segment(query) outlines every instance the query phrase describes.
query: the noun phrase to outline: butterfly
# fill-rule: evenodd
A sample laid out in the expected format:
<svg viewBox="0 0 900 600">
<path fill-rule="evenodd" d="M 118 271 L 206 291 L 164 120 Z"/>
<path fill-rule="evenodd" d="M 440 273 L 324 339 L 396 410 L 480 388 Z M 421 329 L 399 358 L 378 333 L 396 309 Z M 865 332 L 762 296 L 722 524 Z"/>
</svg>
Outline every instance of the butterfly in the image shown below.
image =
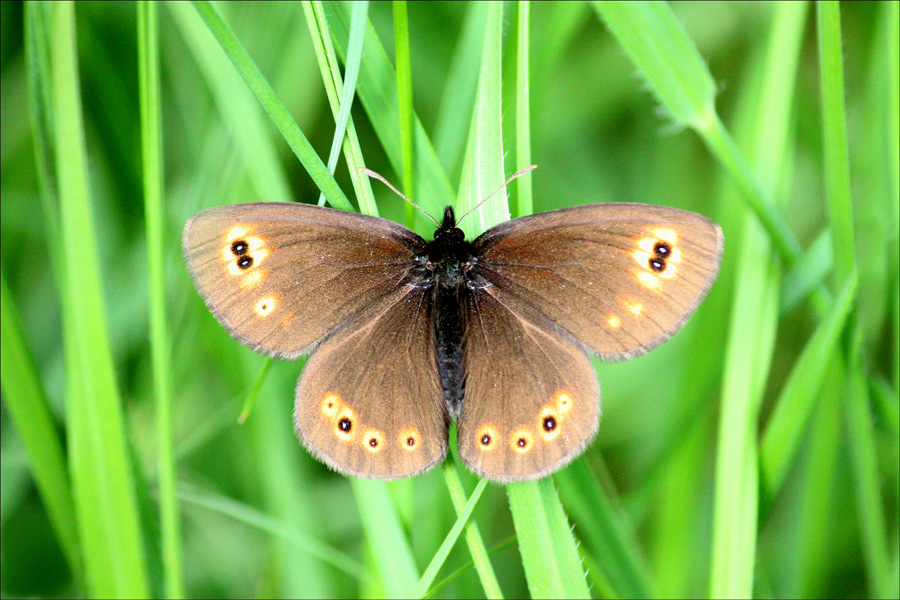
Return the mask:
<svg viewBox="0 0 900 600">
<path fill-rule="evenodd" d="M 666 207 L 619 203 L 585 205 L 521 217 L 497 225 L 467 242 L 452 207 L 447 207 L 431 242 L 387 219 L 302 204 L 249 203 L 206 209 L 189 219 L 183 233 L 184 257 L 195 286 L 213 314 L 234 338 L 265 355 L 289 359 L 311 353 L 296 387 L 294 423 L 299 438 L 312 455 L 336 471 L 351 476 L 392 479 L 419 474 L 443 461 L 448 451 L 448 425 L 456 419 L 459 457 L 472 472 L 496 482 L 531 480 L 551 474 L 577 457 L 596 435 L 601 411 L 599 384 L 588 355 L 615 361 L 641 355 L 671 337 L 691 316 L 716 279 L 723 250 L 723 234 L 716 222 L 696 213 Z"/>
</svg>

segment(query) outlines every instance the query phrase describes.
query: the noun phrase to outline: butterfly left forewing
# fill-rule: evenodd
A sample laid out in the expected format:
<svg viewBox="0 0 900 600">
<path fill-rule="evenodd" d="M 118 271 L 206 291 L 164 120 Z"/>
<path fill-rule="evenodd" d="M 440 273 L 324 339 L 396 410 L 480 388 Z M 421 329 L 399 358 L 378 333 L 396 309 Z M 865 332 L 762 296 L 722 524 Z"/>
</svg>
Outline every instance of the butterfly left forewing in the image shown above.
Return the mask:
<svg viewBox="0 0 900 600">
<path fill-rule="evenodd" d="M 382 300 L 373 304 L 323 342 L 309 359 L 297 385 L 295 411 L 295 428 L 301 440 L 314 456 L 342 474 L 383 479 L 393 479 L 417 474 L 442 461 L 447 451 L 447 417 L 436 364 L 429 290 L 403 284 Z"/>
<path fill-rule="evenodd" d="M 508 482 L 540 478 L 562 467 L 579 454 L 596 434 L 600 412 L 599 387 L 594 370 L 584 350 L 566 334 L 558 330 L 547 319 L 494 286 L 470 290 L 465 296 L 465 396 L 458 422 L 458 443 L 460 459 L 474 472 L 493 481 Z"/>
</svg>

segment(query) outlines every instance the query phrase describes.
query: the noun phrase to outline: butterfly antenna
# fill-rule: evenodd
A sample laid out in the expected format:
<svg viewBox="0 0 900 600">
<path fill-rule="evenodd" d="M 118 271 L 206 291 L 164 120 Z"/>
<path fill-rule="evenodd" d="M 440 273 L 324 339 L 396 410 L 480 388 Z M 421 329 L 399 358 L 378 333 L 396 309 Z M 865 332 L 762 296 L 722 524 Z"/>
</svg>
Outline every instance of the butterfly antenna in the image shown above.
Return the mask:
<svg viewBox="0 0 900 600">
<path fill-rule="evenodd" d="M 431 215 L 407 197 L 383 177 L 379 174 L 365 167 L 361 167 L 359 171 L 369 176 L 377 179 L 386 185 L 395 193 L 417 209 L 435 223 L 440 228 L 440 223 Z"/>
<path fill-rule="evenodd" d="M 537 168 L 537 165 L 532 165 L 513 174 L 500 186 L 490 194 L 479 202 L 471 209 L 468 211 L 457 220 L 457 224 L 496 194 L 505 188 L 510 183 L 517 178 L 530 172 Z"/>
</svg>

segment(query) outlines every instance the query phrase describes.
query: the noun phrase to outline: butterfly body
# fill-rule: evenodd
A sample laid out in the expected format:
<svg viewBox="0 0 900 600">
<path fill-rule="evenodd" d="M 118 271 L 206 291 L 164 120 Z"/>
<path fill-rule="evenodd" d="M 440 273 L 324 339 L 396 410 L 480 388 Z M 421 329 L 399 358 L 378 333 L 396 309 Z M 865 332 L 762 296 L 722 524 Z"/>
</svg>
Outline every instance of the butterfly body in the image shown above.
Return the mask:
<svg viewBox="0 0 900 600">
<path fill-rule="evenodd" d="M 184 228 L 184 252 L 193 281 L 213 313 L 234 337 L 263 353 L 290 358 L 313 351 L 297 385 L 294 419 L 299 438 L 314 456 L 344 474 L 387 479 L 408 476 L 431 468 L 446 456 L 448 424 L 456 419 L 460 459 L 475 473 L 500 482 L 535 479 L 559 469 L 578 455 L 596 434 L 600 413 L 599 385 L 587 353 L 612 361 L 638 355 L 665 341 L 687 320 L 715 280 L 722 251 L 720 227 L 701 215 L 670 208 L 629 204 L 600 204 L 563 209 L 501 223 L 467 242 L 450 206 L 430 243 L 403 226 L 382 219 L 305 205 L 262 203 L 208 209 L 194 216 Z"/>
</svg>

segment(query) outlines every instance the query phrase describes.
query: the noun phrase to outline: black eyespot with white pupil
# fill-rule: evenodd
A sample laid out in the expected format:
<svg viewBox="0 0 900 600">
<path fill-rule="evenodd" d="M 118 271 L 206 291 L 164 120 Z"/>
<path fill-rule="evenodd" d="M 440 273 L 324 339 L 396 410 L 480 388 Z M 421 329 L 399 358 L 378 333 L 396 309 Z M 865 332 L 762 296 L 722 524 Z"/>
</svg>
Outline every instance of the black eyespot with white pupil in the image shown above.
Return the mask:
<svg viewBox="0 0 900 600">
<path fill-rule="evenodd" d="M 237 240 L 232 243 L 231 249 L 232 253 L 236 256 L 240 256 L 246 254 L 249 249 L 248 243 L 244 240 Z"/>
<path fill-rule="evenodd" d="M 660 258 L 656 257 L 649 259 L 648 263 L 651 269 L 656 272 L 661 272 L 665 270 L 666 264 L 664 260 Z"/>
<path fill-rule="evenodd" d="M 349 432 L 352 428 L 352 422 L 349 418 L 343 417 L 338 422 L 338 428 L 343 432 Z"/>
<path fill-rule="evenodd" d="M 489 446 L 491 443 L 492 439 L 490 435 L 486 433 L 484 434 L 483 434 L 480 440 L 481 444 L 485 446 Z"/>
<path fill-rule="evenodd" d="M 378 442 L 377 438 L 373 437 L 369 438 L 368 443 L 370 447 L 374 448 L 378 446 Z"/>
<path fill-rule="evenodd" d="M 557 427 L 557 420 L 552 416 L 546 416 L 543 420 L 542 425 L 544 430 L 548 433 L 554 431 Z"/>
<path fill-rule="evenodd" d="M 416 444 L 416 440 L 413 436 L 409 436 L 406 441 L 407 445 L 411 447 L 415 445 Z"/>
<path fill-rule="evenodd" d="M 657 257 L 661 259 L 668 257 L 671 253 L 671 247 L 667 244 L 663 242 L 657 242 L 654 247 L 654 252 Z"/>
<path fill-rule="evenodd" d="M 237 260 L 237 264 L 240 269 L 245 270 L 249 268 L 253 265 L 253 258 L 248 255 L 241 255 Z"/>
<path fill-rule="evenodd" d="M 517 442 L 518 447 L 523 448 L 527 447 L 528 441 L 525 437 L 521 437 L 517 440 L 516 444 Z"/>
</svg>

